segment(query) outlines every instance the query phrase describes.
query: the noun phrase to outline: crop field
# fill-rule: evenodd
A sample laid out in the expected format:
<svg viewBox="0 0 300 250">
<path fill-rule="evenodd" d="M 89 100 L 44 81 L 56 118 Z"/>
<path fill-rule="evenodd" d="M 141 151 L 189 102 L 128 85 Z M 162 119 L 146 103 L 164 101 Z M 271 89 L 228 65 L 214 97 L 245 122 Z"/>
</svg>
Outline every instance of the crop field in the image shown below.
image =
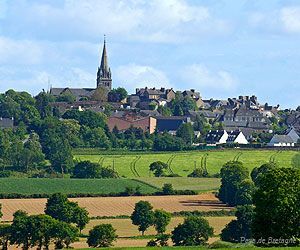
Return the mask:
<svg viewBox="0 0 300 250">
<path fill-rule="evenodd" d="M 80 160 L 88 160 L 100 163 L 107 167 L 110 167 L 116 170 L 119 174 L 121 176 L 129 178 L 144 177 L 148 177 L 153 175 L 149 171 L 149 165 L 155 161 L 162 161 L 168 163 L 170 167 L 167 172 L 170 174 L 174 173 L 184 177 L 191 173 L 195 167 L 199 167 L 203 164 L 206 164 L 207 169 L 210 174 L 214 174 L 218 173 L 222 165 L 228 161 L 236 159 L 244 163 L 244 164 L 250 170 L 272 160 L 276 162 L 279 166 L 286 167 L 290 167 L 292 158 L 298 151 L 288 150 L 281 151 L 271 150 L 253 150 L 231 149 L 224 150 L 204 151 L 176 152 L 155 153 L 153 152 L 147 153 L 141 153 L 137 152 L 133 154 L 132 152 L 127 154 L 120 153 L 110 154 L 99 151 L 98 154 L 87 154 L 83 150 L 82 154 L 78 149 L 74 154 L 75 159 Z"/>
<path fill-rule="evenodd" d="M 226 206 L 219 201 L 211 192 L 210 194 L 188 195 L 162 196 L 143 196 L 121 197 L 100 197 L 78 198 L 70 198 L 70 200 L 78 202 L 79 206 L 86 208 L 89 213 L 90 217 L 104 216 L 108 216 L 131 215 L 134 209 L 135 203 L 141 200 L 149 201 L 155 209 L 163 209 L 170 212 L 191 211 L 199 210 L 200 211 L 210 211 L 231 210 L 232 208 Z M 2 204 L 2 209 L 3 215 L 2 220 L 7 221 L 11 221 L 13 218 L 13 213 L 20 209 L 25 211 L 29 214 L 42 214 L 44 211 L 46 199 L 0 199 L 0 204 Z"/>
<path fill-rule="evenodd" d="M 100 194 L 119 193 L 124 191 L 126 187 L 130 187 L 134 188 L 139 186 L 141 193 L 145 194 L 149 194 L 157 191 L 157 189 L 149 185 L 139 182 L 135 180 L 127 179 L 51 179 L 19 178 L 0 178 L 0 193 L 3 194 L 12 194 L 12 193 L 28 195 L 37 194 L 51 194 L 59 192 L 66 194 Z"/>
</svg>

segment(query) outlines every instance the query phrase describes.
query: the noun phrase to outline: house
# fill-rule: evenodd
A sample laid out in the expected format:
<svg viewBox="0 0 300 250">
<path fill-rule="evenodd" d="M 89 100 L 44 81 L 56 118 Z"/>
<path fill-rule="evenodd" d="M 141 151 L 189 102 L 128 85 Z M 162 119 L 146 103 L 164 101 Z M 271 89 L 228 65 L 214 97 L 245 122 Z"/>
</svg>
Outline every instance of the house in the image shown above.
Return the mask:
<svg viewBox="0 0 300 250">
<path fill-rule="evenodd" d="M 14 118 L 4 118 L 0 117 L 0 129 L 5 129 L 12 128 L 10 129 L 14 128 Z"/>
<path fill-rule="evenodd" d="M 136 90 L 136 94 L 133 96 L 138 96 L 141 101 L 143 101 L 158 100 L 163 99 L 169 102 L 170 101 L 174 99 L 176 94 L 174 90 L 171 88 L 172 89 L 160 88 L 161 89 L 151 88 L 146 87 L 144 88 L 137 88 Z"/>
<path fill-rule="evenodd" d="M 299 141 L 300 137 L 296 131 L 292 126 L 291 128 L 290 128 L 286 131 L 286 135 L 287 135 L 292 139 L 294 143 L 297 143 Z"/>
<path fill-rule="evenodd" d="M 189 117 L 175 116 L 166 117 L 160 116 L 161 117 L 156 117 L 157 121 L 157 131 L 160 132 L 177 131 L 180 126 L 181 125 L 185 123 L 191 122 L 190 118 Z"/>
<path fill-rule="evenodd" d="M 107 124 L 110 131 L 111 131 L 116 127 L 119 131 L 123 132 L 131 127 L 137 128 L 141 128 L 144 132 L 148 132 L 151 134 L 155 132 L 156 126 L 156 122 L 157 124 L 156 118 L 150 116 L 146 117 L 138 116 L 134 118 L 124 115 L 126 116 L 119 116 L 121 117 L 115 116 L 110 116 L 108 119 Z"/>
<path fill-rule="evenodd" d="M 228 132 L 228 137 L 226 143 L 229 144 L 247 144 L 249 143 L 242 131 L 238 130 L 236 130 Z"/>
<path fill-rule="evenodd" d="M 294 147 L 295 145 L 295 143 L 293 139 L 288 135 L 274 135 L 268 144 L 268 146 L 275 147 Z"/>
<path fill-rule="evenodd" d="M 91 88 L 71 88 L 65 87 L 67 88 L 51 88 L 50 90 L 50 94 L 55 97 L 59 97 L 60 95 L 67 94 L 73 95 L 76 99 L 76 101 L 79 101 L 85 99 L 90 99 L 94 93 L 95 89 Z"/>
<path fill-rule="evenodd" d="M 226 130 L 218 130 L 214 131 L 209 131 L 209 132 L 206 137 L 206 143 L 210 145 L 225 144 L 227 142 L 228 136 L 228 132 L 227 134 Z"/>
</svg>

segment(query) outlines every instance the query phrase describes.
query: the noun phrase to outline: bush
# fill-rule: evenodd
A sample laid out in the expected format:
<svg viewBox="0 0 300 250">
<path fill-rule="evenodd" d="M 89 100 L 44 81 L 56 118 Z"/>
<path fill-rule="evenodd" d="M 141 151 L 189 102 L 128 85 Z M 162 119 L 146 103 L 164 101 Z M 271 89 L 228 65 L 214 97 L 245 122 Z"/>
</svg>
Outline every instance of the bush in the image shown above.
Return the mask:
<svg viewBox="0 0 300 250">
<path fill-rule="evenodd" d="M 164 195 L 170 195 L 174 194 L 174 190 L 172 184 L 166 183 L 163 185 L 162 191 Z"/>
</svg>

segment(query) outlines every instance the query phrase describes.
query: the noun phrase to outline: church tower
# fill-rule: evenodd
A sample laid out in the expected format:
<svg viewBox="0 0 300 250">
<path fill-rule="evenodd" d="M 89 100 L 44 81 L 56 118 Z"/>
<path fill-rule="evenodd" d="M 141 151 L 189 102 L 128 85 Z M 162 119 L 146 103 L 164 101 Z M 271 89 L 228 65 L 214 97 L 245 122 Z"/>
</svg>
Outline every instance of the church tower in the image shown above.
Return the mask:
<svg viewBox="0 0 300 250">
<path fill-rule="evenodd" d="M 97 88 L 103 86 L 107 88 L 109 90 L 111 90 L 112 86 L 111 70 L 110 69 L 108 65 L 108 61 L 106 49 L 106 41 L 104 36 L 104 41 L 103 50 L 102 54 L 100 67 L 98 67 L 97 76 Z"/>
</svg>

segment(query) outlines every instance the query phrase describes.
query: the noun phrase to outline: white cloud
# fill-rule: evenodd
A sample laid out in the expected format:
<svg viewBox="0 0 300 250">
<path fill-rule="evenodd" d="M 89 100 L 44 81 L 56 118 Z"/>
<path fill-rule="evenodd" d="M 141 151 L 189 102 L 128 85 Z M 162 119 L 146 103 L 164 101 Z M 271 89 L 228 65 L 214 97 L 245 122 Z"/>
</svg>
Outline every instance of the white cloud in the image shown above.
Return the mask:
<svg viewBox="0 0 300 250">
<path fill-rule="evenodd" d="M 35 64 L 39 63 L 42 59 L 42 54 L 43 56 L 42 50 L 38 44 L 34 42 L 29 40 L 25 40 L 19 41 L 4 37 L 0 37 L 0 63 L 6 63 L 23 64 L 21 63 L 28 64 Z"/>
<path fill-rule="evenodd" d="M 118 85 L 126 86 L 128 89 L 129 87 L 132 92 L 135 88 L 139 88 L 147 86 L 150 87 L 158 87 L 156 88 L 165 87 L 170 87 L 170 84 L 168 79 L 166 75 L 161 71 L 150 66 L 131 64 L 127 65 L 125 65 L 118 67 L 115 71 L 115 76 L 119 84 Z"/>
<path fill-rule="evenodd" d="M 284 7 L 286 8 L 282 8 L 280 12 L 280 20 L 282 21 L 284 28 L 287 32 L 295 33 L 299 33 L 300 31 L 300 7 Z"/>
<path fill-rule="evenodd" d="M 207 66 L 200 64 L 189 65 L 184 67 L 184 68 L 181 72 L 181 77 L 184 82 L 185 80 L 185 88 L 189 87 L 190 88 L 209 89 L 213 89 L 223 91 L 233 91 L 237 86 L 238 82 L 228 71 L 222 70 L 214 71 L 210 70 Z"/>
<path fill-rule="evenodd" d="M 24 0 L 22 7 L 19 2 L 14 4 L 13 13 L 22 19 L 22 23 L 18 23 L 18 27 L 35 27 L 34 33 L 38 36 L 47 37 L 56 37 L 59 35 L 61 39 L 73 37 L 87 38 L 88 37 L 99 38 L 105 33 L 110 36 L 115 36 L 119 39 L 174 43 L 191 39 L 199 39 L 203 34 L 208 35 L 214 35 L 223 34 L 228 32 L 232 29 L 227 21 L 214 17 L 208 8 L 203 6 L 189 3 L 187 0 L 154 0 L 150 1 L 146 0 L 87 0 L 83 1 L 71 0 L 65 0 L 63 6 L 56 6 L 44 3 L 37 2 L 28 3 Z"/>
</svg>

